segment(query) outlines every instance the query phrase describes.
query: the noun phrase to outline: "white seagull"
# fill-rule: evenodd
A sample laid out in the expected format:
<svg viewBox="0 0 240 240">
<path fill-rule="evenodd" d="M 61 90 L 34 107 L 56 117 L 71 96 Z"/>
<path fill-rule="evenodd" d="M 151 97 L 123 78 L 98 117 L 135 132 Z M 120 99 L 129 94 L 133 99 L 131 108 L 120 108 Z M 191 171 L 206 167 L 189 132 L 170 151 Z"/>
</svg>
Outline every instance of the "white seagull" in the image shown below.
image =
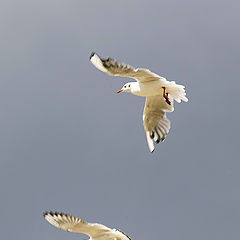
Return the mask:
<svg viewBox="0 0 240 240">
<path fill-rule="evenodd" d="M 119 230 L 109 228 L 101 224 L 95 223 L 88 223 L 77 217 L 67 214 L 55 212 L 46 212 L 43 214 L 45 219 L 51 224 L 56 227 L 70 232 L 75 232 L 82 233 L 89 236 L 89 240 L 131 240 L 131 238 L 129 237 L 123 232 Z"/>
<path fill-rule="evenodd" d="M 124 63 L 122 63 L 110 58 L 105 59 L 101 59 L 97 54 L 93 52 L 90 57 L 92 64 L 101 71 L 106 73 L 112 76 L 116 76 L 132 78 L 136 80 L 136 82 L 129 82 L 124 85 L 117 93 L 124 92 L 129 92 L 135 95 L 140 96 L 146 97 L 146 101 L 144 110 L 143 115 L 143 123 L 150 152 L 154 152 L 154 141 L 157 143 L 164 140 L 170 129 L 170 121 L 166 116 L 166 112 L 174 112 L 174 100 L 180 103 L 182 100 L 186 102 L 188 101 L 183 85 L 179 85 L 174 82 L 176 81 L 167 81 L 166 78 L 160 76 L 154 73 L 147 69 L 141 68 L 136 69 L 133 67 Z"/>
</svg>

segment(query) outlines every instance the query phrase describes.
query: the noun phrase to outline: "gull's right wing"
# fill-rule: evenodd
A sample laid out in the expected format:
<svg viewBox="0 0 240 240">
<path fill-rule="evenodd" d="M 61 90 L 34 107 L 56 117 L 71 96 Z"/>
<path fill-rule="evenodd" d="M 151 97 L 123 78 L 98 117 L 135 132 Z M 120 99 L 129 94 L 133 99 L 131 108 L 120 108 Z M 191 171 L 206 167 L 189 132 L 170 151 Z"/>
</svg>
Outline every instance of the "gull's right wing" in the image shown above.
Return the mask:
<svg viewBox="0 0 240 240">
<path fill-rule="evenodd" d="M 119 62 L 111 58 L 103 59 L 100 58 L 97 54 L 93 52 L 90 57 L 90 60 L 95 67 L 101 71 L 113 76 L 127 77 L 132 78 L 140 82 L 144 82 L 151 81 L 159 79 L 166 81 L 166 79 L 154 73 L 147 69 L 142 68 L 138 68 L 136 69 L 133 67 L 124 63 Z"/>
</svg>

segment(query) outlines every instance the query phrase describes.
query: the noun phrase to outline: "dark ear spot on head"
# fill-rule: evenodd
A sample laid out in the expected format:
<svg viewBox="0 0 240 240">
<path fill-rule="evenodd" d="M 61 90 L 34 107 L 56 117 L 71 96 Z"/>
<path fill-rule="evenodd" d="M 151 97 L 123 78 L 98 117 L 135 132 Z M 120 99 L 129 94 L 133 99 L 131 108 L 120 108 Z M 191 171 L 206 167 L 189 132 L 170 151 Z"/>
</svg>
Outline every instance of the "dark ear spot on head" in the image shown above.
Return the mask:
<svg viewBox="0 0 240 240">
<path fill-rule="evenodd" d="M 127 87 L 130 87 L 130 83 L 129 86 Z"/>
</svg>

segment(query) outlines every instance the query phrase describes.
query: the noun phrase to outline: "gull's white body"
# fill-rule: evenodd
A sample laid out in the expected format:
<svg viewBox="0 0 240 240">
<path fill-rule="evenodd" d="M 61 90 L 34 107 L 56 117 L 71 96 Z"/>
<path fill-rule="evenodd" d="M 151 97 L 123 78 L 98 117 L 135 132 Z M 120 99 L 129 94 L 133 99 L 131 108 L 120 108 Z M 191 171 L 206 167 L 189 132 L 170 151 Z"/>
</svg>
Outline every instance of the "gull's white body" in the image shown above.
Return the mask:
<svg viewBox="0 0 240 240">
<path fill-rule="evenodd" d="M 101 224 L 95 223 L 88 223 L 77 217 L 67 214 L 55 212 L 44 212 L 44 217 L 49 223 L 58 228 L 66 231 L 82 233 L 89 236 L 91 238 L 88 240 L 132 240 L 127 235 L 119 230 L 109 228 Z"/>
<path fill-rule="evenodd" d="M 142 83 L 136 82 L 131 82 L 131 93 L 135 95 L 145 97 L 150 96 L 154 96 L 158 95 L 163 94 L 163 89 L 162 87 L 164 83 L 162 80 L 158 80 L 160 81 L 154 81 Z"/>
<path fill-rule="evenodd" d="M 117 92 L 129 92 L 135 95 L 139 96 L 146 97 L 146 102 L 143 115 L 143 119 L 144 127 L 149 148 L 152 153 L 154 150 L 154 141 L 158 143 L 159 141 L 163 141 L 168 133 L 170 129 L 170 122 L 167 118 L 165 113 L 174 111 L 174 100 L 178 102 L 182 100 L 186 102 L 188 101 L 184 88 L 184 86 L 177 84 L 173 81 L 167 81 L 166 78 L 160 76 L 154 73 L 147 69 L 141 68 L 136 69 L 129 65 L 122 63 L 110 58 L 106 59 L 101 59 L 96 53 L 92 53 L 90 60 L 96 68 L 112 76 L 128 77 L 136 80 L 136 82 L 130 82 L 125 84 L 122 89 Z M 164 89 L 167 94 L 167 98 L 169 102 L 166 101 L 166 95 L 164 98 Z"/>
</svg>

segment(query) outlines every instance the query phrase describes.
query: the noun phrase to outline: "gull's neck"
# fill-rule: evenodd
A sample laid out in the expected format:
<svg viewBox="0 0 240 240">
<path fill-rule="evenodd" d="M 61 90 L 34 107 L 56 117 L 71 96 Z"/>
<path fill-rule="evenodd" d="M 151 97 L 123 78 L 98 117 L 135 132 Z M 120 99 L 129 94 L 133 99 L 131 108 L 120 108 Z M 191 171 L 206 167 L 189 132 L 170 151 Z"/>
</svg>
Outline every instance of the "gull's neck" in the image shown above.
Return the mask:
<svg viewBox="0 0 240 240">
<path fill-rule="evenodd" d="M 139 95 L 140 89 L 139 83 L 137 82 L 131 82 L 131 93 L 135 95 Z"/>
</svg>

